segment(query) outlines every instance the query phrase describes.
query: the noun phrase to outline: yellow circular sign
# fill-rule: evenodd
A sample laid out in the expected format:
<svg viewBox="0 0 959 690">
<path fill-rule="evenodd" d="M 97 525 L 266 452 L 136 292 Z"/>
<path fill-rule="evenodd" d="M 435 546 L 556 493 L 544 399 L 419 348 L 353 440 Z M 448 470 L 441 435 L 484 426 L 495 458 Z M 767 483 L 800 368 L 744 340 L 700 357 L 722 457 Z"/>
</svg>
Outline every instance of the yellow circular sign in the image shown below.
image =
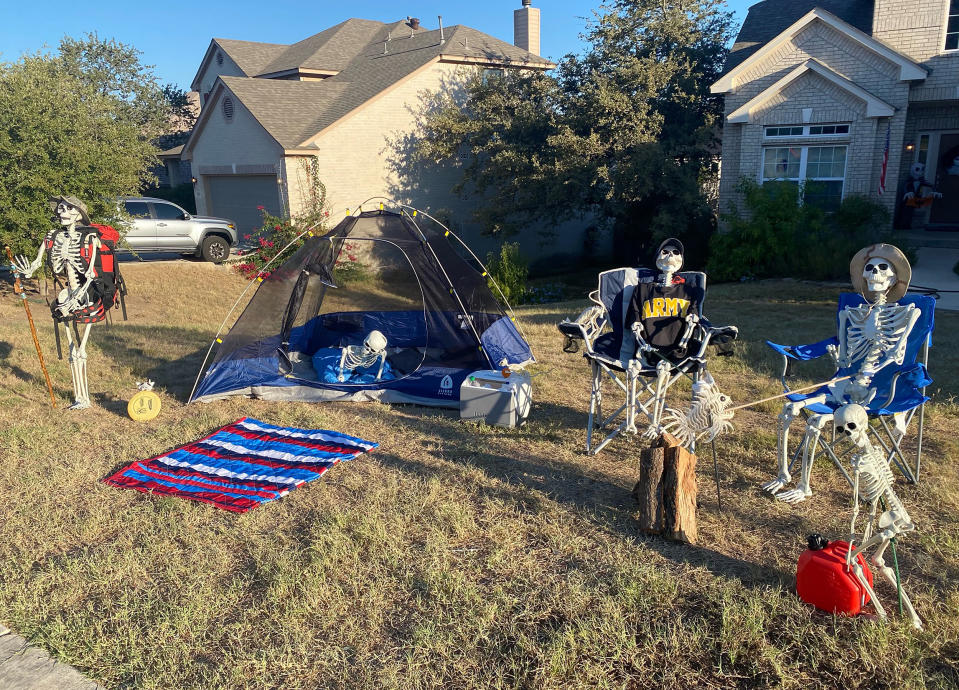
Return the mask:
<svg viewBox="0 0 959 690">
<path fill-rule="evenodd" d="M 151 391 L 139 391 L 129 401 L 127 410 L 130 418 L 136 421 L 149 421 L 157 417 L 161 408 L 161 400 L 155 392 Z"/>
</svg>

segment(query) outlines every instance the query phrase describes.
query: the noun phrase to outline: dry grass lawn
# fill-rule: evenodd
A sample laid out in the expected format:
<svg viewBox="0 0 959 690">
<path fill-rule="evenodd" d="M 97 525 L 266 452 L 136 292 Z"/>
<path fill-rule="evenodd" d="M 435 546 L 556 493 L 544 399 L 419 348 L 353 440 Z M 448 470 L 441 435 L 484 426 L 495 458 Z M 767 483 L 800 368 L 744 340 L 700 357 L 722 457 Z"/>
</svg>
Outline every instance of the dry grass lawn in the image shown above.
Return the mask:
<svg viewBox="0 0 959 690">
<path fill-rule="evenodd" d="M 578 312 L 581 302 L 529 307 L 519 312 L 539 359 L 531 421 L 519 431 L 466 425 L 452 411 L 371 404 L 281 404 L 239 399 L 188 407 L 184 402 L 204 353 L 224 313 L 245 284 L 226 270 L 190 261 L 161 264 L 125 264 L 130 321 L 95 327 L 88 353 L 93 409 L 67 414 L 72 389 L 67 364 L 57 360 L 46 306 L 32 303 L 61 410 L 50 409 L 22 309 L 4 285 L 0 315 L 0 622 L 110 688 L 761 687 L 956 687 L 959 683 L 959 496 L 956 467 L 959 436 L 958 314 L 940 314 L 931 365 L 935 382 L 920 485 L 897 484 L 919 530 L 899 542 L 899 567 L 926 629 L 917 633 L 896 613 L 895 592 L 881 585 L 880 595 L 894 614 L 887 624 L 820 614 L 799 602 L 793 592 L 796 561 L 811 531 L 839 538 L 848 529 L 849 489 L 830 463 L 816 462 L 813 498 L 795 507 L 776 502 L 756 487 L 774 473 L 775 402 L 738 413 L 735 430 L 718 441 L 724 506 L 718 512 L 708 454 L 700 461 L 699 546 L 681 546 L 637 533 L 630 490 L 636 479 L 637 441 L 618 439 L 596 458 L 582 455 L 589 374 L 580 356 L 563 354 L 555 322 Z M 241 516 L 187 501 L 118 490 L 98 482 L 121 465 L 190 441 L 246 414 L 276 424 L 335 429 L 377 441 L 381 448 L 262 508 Z M 713 361 L 715 379 L 738 403 L 778 392 L 774 358 L 762 341 L 809 342 L 831 334 L 838 287 L 791 283 L 714 286 L 707 311 L 714 322 L 741 326 L 735 357 Z M 125 417 L 125 403 L 147 376 L 157 381 L 164 408 L 158 420 L 141 425 Z"/>
</svg>

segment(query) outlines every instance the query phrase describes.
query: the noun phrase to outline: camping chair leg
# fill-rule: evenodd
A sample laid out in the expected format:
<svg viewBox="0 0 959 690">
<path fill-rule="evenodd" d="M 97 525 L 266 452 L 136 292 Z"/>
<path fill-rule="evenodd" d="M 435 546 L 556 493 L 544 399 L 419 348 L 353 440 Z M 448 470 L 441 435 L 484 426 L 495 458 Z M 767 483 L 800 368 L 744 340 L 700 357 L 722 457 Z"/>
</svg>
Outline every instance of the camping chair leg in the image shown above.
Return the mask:
<svg viewBox="0 0 959 690">
<path fill-rule="evenodd" d="M 714 477 L 716 486 L 718 511 L 722 512 L 722 507 L 720 489 L 720 485 L 717 454 L 715 446 L 715 438 L 711 442 L 712 452 L 714 467 Z"/>
<path fill-rule="evenodd" d="M 924 420 L 924 404 L 922 404 L 919 409 L 918 433 L 917 444 L 916 461 L 914 475 L 914 482 L 918 483 L 920 468 L 922 451 Z M 925 393 L 925 389 L 923 389 L 923 396 Z"/>
<path fill-rule="evenodd" d="M 899 469 L 910 483 L 915 483 L 915 479 L 901 450 L 900 445 L 901 440 L 897 442 L 884 418 L 879 416 L 879 421 L 891 442 L 891 448 L 884 440 L 878 432 L 871 426 L 870 430 L 887 454 L 888 460 L 894 462 Z"/>
<path fill-rule="evenodd" d="M 821 445 L 826 452 L 851 486 L 854 486 L 854 483 L 848 472 L 843 465 L 841 461 L 830 445 L 825 443 Z"/>
<path fill-rule="evenodd" d="M 602 393 L 599 389 L 601 382 L 598 373 L 598 365 L 592 361 L 592 376 L 590 404 L 587 427 L 586 452 L 588 455 L 591 451 L 591 439 L 594 427 L 594 420 L 596 416 L 599 405 L 599 399 Z"/>
</svg>

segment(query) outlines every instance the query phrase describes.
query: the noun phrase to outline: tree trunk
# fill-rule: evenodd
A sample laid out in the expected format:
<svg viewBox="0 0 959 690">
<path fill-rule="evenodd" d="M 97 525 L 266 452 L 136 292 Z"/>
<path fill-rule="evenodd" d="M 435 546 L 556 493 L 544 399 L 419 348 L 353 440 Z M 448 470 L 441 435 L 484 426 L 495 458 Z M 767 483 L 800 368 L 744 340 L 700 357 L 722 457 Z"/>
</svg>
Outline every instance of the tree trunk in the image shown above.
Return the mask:
<svg viewBox="0 0 959 690">
<path fill-rule="evenodd" d="M 663 432 L 650 448 L 640 451 L 639 481 L 632 492 L 639 505 L 639 526 L 643 532 L 661 534 L 671 539 L 695 544 L 697 538 L 696 512 L 697 488 L 695 473 L 697 457 L 685 449 L 675 437 Z"/>
</svg>

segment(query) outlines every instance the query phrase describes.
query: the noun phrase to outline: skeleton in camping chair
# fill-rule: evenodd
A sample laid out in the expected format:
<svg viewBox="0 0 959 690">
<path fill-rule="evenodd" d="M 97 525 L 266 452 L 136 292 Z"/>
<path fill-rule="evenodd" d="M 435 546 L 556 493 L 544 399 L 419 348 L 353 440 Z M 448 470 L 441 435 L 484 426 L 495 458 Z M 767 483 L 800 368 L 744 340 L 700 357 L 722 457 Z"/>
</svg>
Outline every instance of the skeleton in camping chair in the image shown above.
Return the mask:
<svg viewBox="0 0 959 690">
<path fill-rule="evenodd" d="M 386 360 L 387 339 L 379 330 L 373 330 L 366 337 L 361 346 L 346 346 L 342 348 L 338 374 L 338 381 L 343 382 L 350 378 L 357 368 L 369 369 L 379 361 L 379 366 L 375 378 L 378 381 L 382 375 Z"/>
<path fill-rule="evenodd" d="M 850 544 L 860 543 L 847 552 L 847 564 L 870 597 L 880 618 L 886 619 L 886 613 L 865 576 L 857 558 L 859 554 L 879 545 L 871 560 L 880 574 L 901 593 L 902 603 L 916 628 L 922 628 L 921 622 L 909 598 L 902 589 L 893 569 L 886 565 L 883 555 L 891 540 L 901 535 L 914 531 L 915 527 L 905 507 L 893 489 L 894 478 L 887 457 L 871 444 L 868 436 L 869 422 L 867 410 L 859 404 L 846 404 L 836 410 L 834 423 L 836 432 L 847 435 L 857 449 L 851 460 L 854 471 Z M 856 529 L 860 496 L 870 507 L 869 519 L 860 540 Z M 883 512 L 879 517 L 877 534 L 872 532 L 876 520 L 877 504 L 883 502 Z"/>
<path fill-rule="evenodd" d="M 798 502 L 811 495 L 810 474 L 822 430 L 832 420 L 833 414 L 818 414 L 808 417 L 804 440 L 800 480 L 795 489 L 779 493 L 791 480 L 787 447 L 790 423 L 807 407 L 813 404 L 832 403 L 837 406 L 846 403 L 869 404 L 878 392 L 870 384 L 878 371 L 891 364 L 902 364 L 906 349 L 907 339 L 920 314 L 913 304 L 902 305 L 894 303 L 905 294 L 911 275 L 911 267 L 901 251 L 889 244 L 877 244 L 865 248 L 855 255 L 850 266 L 852 282 L 867 301 L 865 305 L 844 308 L 839 314 L 838 349 L 829 349 L 838 367 L 846 370 L 858 368 L 851 379 L 829 385 L 829 392 L 787 403 L 780 414 L 777 450 L 779 475 L 762 487 L 785 502 Z M 897 413 L 894 418 L 898 440 L 905 434 L 905 416 Z"/>
<path fill-rule="evenodd" d="M 644 321 L 647 317 L 658 318 L 662 317 L 673 318 L 679 316 L 683 319 L 684 331 L 672 351 L 683 354 L 699 321 L 698 315 L 691 310 L 683 316 L 680 312 L 685 309 L 678 304 L 684 301 L 688 309 L 688 300 L 665 297 L 678 280 L 673 277 L 683 266 L 683 245 L 678 239 L 670 238 L 660 244 L 655 264 L 660 273 L 655 283 L 665 296 L 651 301 L 655 304 L 661 303 L 665 308 L 656 313 L 656 307 L 649 309 L 649 301 L 642 305 L 636 304 L 639 288 L 634 294 L 634 301 L 630 306 L 628 318 L 635 318 L 629 326 L 637 344 L 636 357 L 629 365 L 638 369 L 655 369 L 656 373 L 651 409 L 645 410 L 650 422 L 643 435 L 648 438 L 654 438 L 662 431 L 661 424 L 667 390 L 673 379 L 673 363 L 647 340 L 648 335 Z M 628 431 L 637 432 L 634 424 Z M 676 308 L 668 308 L 671 303 Z"/>
<path fill-rule="evenodd" d="M 65 285 L 51 306 L 54 321 L 68 323 L 66 330 L 75 401 L 69 409 L 77 410 L 91 407 L 87 378 L 87 359 L 86 346 L 92 324 L 105 318 L 102 301 L 96 298 L 93 288 L 96 257 L 101 244 L 95 232 L 82 232 L 82 228 L 91 224 L 85 204 L 72 195 L 50 198 L 50 206 L 58 218 L 61 227 L 50 231 L 46 236 L 33 262 L 21 255 L 13 261 L 13 270 L 26 278 L 31 277 L 41 265 L 46 252 L 48 266 L 53 276 L 65 278 Z M 82 332 L 75 330 L 78 323 L 85 324 Z M 83 220 L 83 227 L 77 224 Z"/>
</svg>

